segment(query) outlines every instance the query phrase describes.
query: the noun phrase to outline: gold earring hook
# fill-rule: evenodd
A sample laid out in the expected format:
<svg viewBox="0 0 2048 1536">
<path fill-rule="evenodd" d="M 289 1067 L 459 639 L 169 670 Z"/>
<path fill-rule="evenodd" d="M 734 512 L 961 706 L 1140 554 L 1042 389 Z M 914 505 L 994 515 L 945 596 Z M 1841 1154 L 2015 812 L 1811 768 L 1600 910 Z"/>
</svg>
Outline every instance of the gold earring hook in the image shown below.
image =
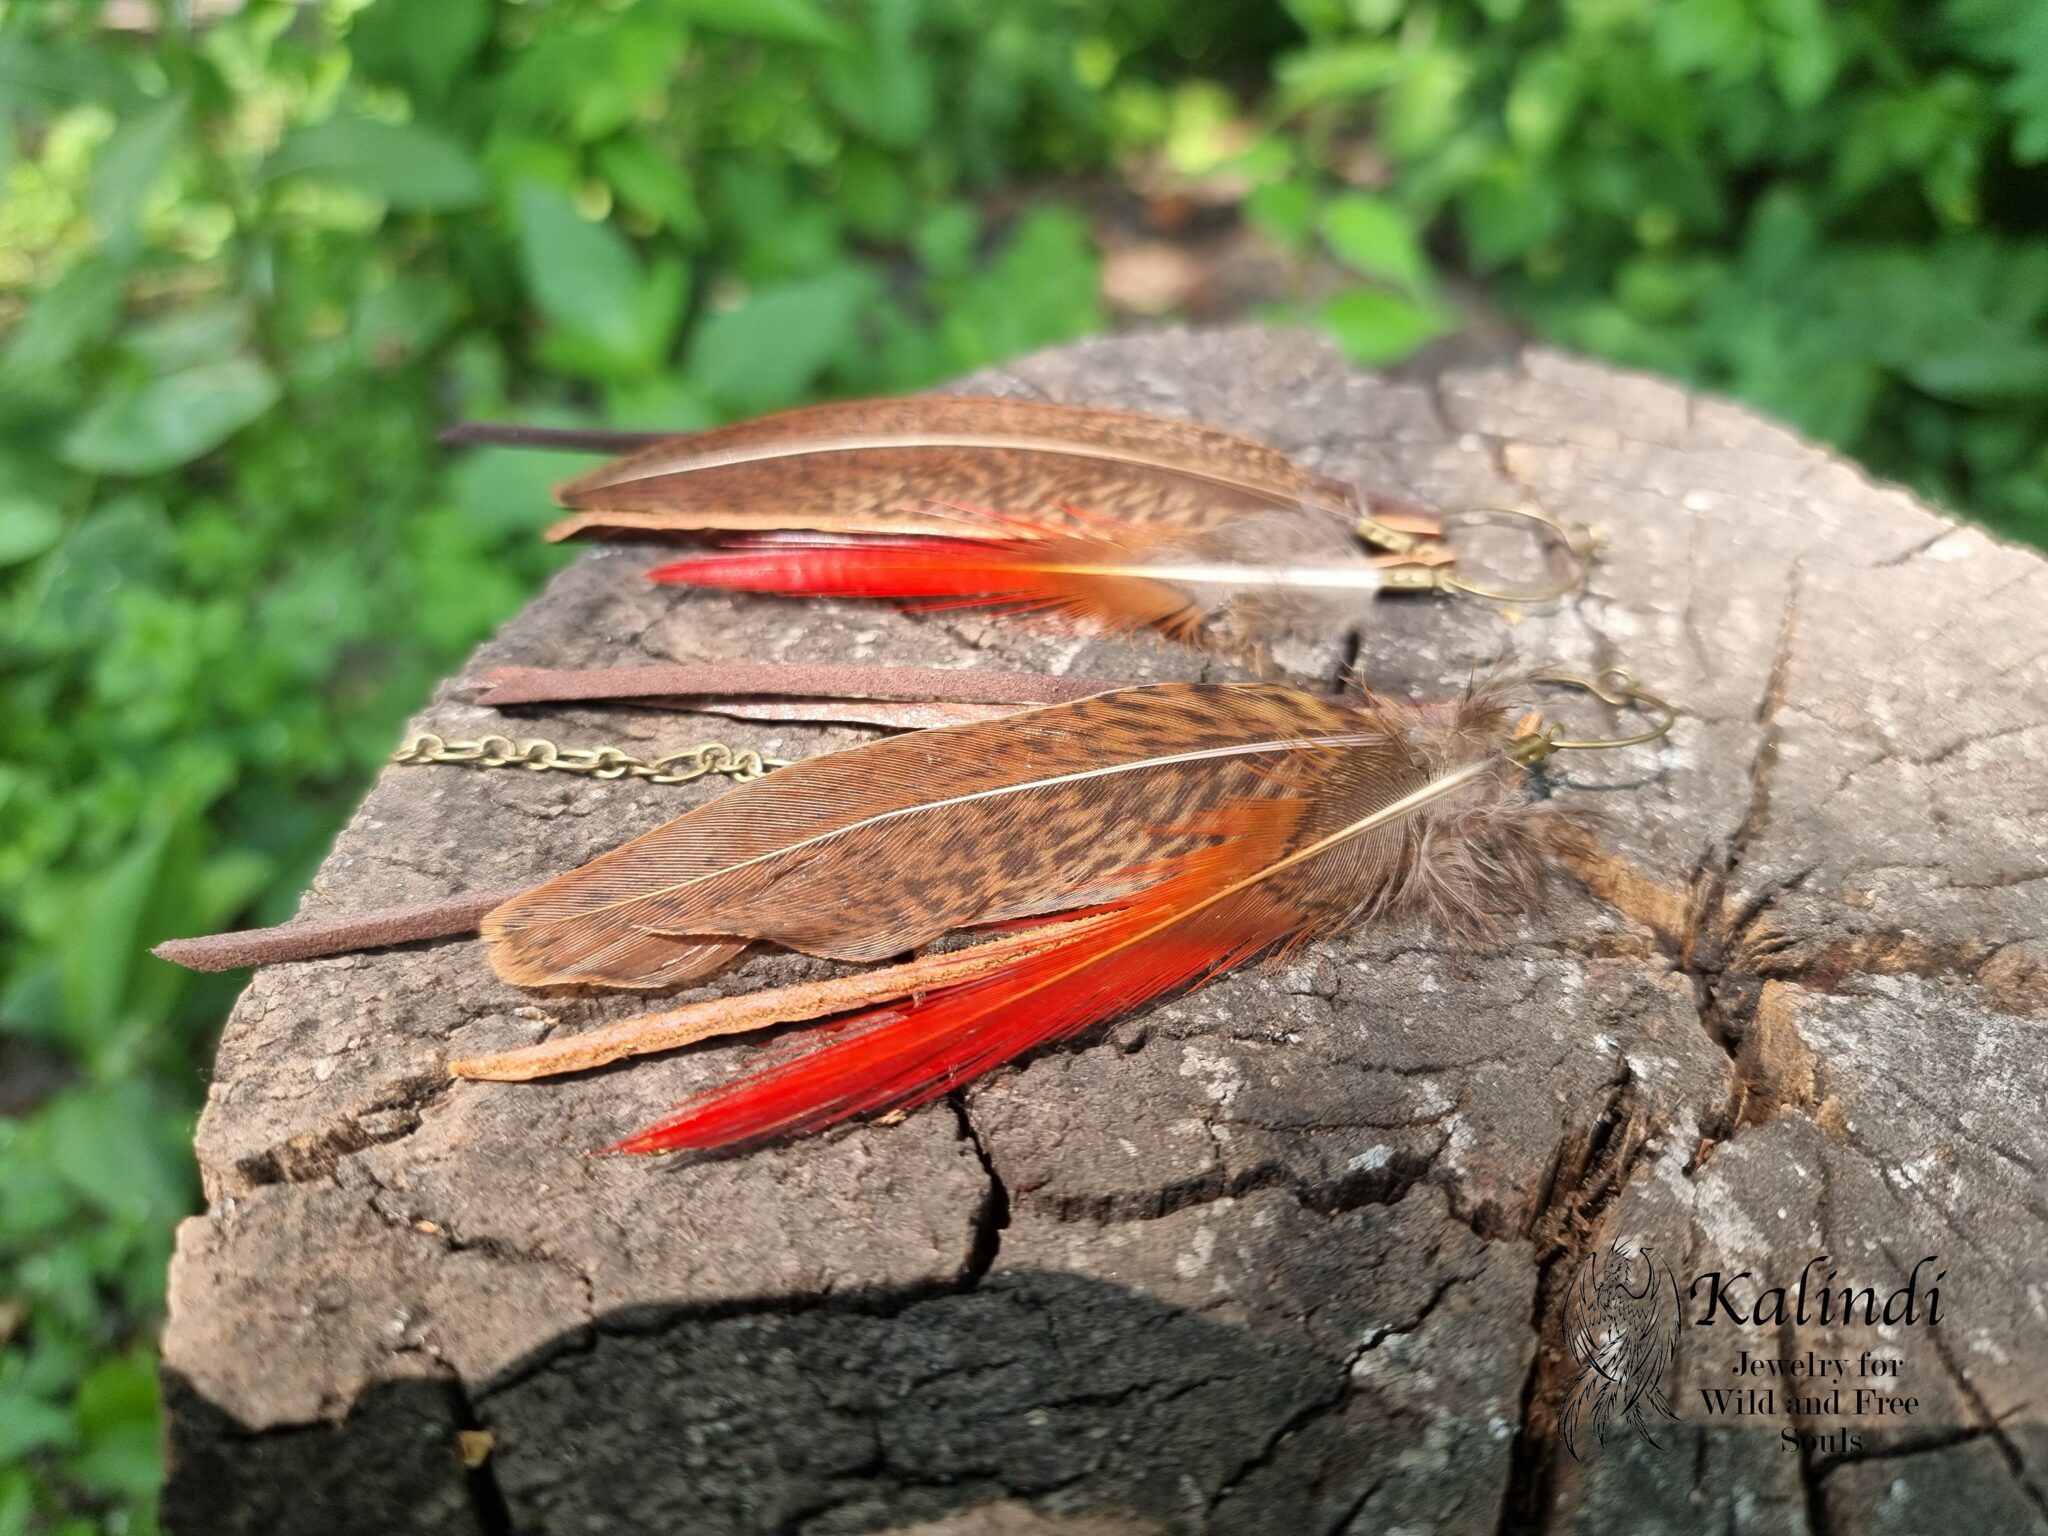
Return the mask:
<svg viewBox="0 0 2048 1536">
<path fill-rule="evenodd" d="M 1650 727 L 1635 734 L 1604 739 L 1560 737 L 1556 724 L 1545 725 L 1514 739 L 1507 750 L 1508 757 L 1527 767 L 1559 751 L 1613 749 L 1649 743 L 1662 739 L 1676 726 L 1677 709 L 1667 701 L 1643 687 L 1626 668 L 1608 667 L 1591 677 L 1554 670 L 1539 671 L 1527 675 L 1525 682 L 1551 684 L 1583 692 L 1610 706 L 1633 710 L 1651 720 Z"/>
<path fill-rule="evenodd" d="M 1544 547 L 1562 550 L 1569 563 L 1569 574 L 1561 581 L 1547 587 L 1518 591 L 1489 587 L 1459 577 L 1455 560 L 1440 564 L 1417 564 L 1383 571 L 1383 586 L 1390 591 L 1435 591 L 1509 605 L 1533 605 L 1558 600 L 1580 590 L 1588 579 L 1598 541 L 1593 529 L 1587 524 L 1562 522 L 1543 513 L 1520 507 L 1489 506 L 1471 508 L 1449 514 L 1443 519 L 1446 530 L 1460 520 L 1475 521 L 1490 518 L 1519 518 L 1536 525 Z M 1361 524 L 1360 536 L 1371 537 Z"/>
</svg>

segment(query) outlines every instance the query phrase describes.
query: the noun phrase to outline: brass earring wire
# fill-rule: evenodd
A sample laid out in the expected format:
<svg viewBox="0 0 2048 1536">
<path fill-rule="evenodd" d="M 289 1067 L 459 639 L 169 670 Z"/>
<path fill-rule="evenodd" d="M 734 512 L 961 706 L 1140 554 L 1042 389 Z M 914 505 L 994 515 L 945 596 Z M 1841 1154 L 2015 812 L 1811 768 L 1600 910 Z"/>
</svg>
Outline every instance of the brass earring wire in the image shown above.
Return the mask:
<svg viewBox="0 0 2048 1536">
<path fill-rule="evenodd" d="M 1615 749 L 1655 742 L 1667 736 L 1676 724 L 1678 712 L 1669 702 L 1647 689 L 1625 668 L 1608 667 L 1590 677 L 1561 671 L 1544 670 L 1527 674 L 1525 682 L 1550 684 L 1584 693 L 1612 707 L 1634 711 L 1651 721 L 1647 728 L 1632 734 L 1607 738 L 1561 737 L 1559 724 L 1545 723 L 1514 739 L 1506 749 L 1508 757 L 1524 766 L 1533 766 L 1559 751 L 1585 751 Z"/>
<path fill-rule="evenodd" d="M 1569 573 L 1551 585 L 1521 590 L 1501 588 L 1470 581 L 1460 575 L 1458 557 L 1436 540 L 1421 538 L 1372 518 L 1361 519 L 1355 528 L 1360 538 L 1403 558 L 1403 563 L 1381 571 L 1384 589 L 1395 592 L 1439 592 L 1505 605 L 1535 605 L 1562 599 L 1581 589 L 1587 581 L 1599 542 L 1595 531 L 1587 524 L 1563 522 L 1546 514 L 1521 507 L 1487 506 L 1446 514 L 1441 523 L 1446 532 L 1458 523 L 1517 518 L 1534 526 L 1542 548 L 1564 554 Z"/>
</svg>

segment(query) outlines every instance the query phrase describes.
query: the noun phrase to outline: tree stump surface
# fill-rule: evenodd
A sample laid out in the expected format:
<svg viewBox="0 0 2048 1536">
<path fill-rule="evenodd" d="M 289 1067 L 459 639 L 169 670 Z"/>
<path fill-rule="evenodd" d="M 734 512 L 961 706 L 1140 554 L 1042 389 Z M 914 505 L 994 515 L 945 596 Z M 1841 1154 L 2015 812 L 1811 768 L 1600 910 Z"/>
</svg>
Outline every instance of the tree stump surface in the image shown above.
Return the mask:
<svg viewBox="0 0 2048 1536">
<path fill-rule="evenodd" d="M 254 977 L 225 1030 L 197 1146 L 209 1208 L 183 1224 L 163 1346 L 171 1459 L 164 1519 L 176 1533 L 2048 1532 L 2048 565 L 1936 513 L 1757 416 L 1663 383 L 1536 349 L 1496 365 L 1385 379 L 1352 371 L 1321 341 L 1292 331 L 1165 333 L 1094 341 L 1037 356 L 959 386 L 1184 414 L 1268 439 L 1323 470 L 1448 506 L 1532 502 L 1601 525 L 1609 537 L 1588 592 L 1552 613 L 1502 619 L 1470 604 L 1380 601 L 1357 639 L 1357 660 L 1380 688 L 1441 695 L 1500 658 L 1593 668 L 1622 660 L 1684 707 L 1663 748 L 1560 759 L 1547 777 L 1561 801 L 1599 807 L 1608 854 L 1562 882 L 1547 912 L 1490 945 L 1460 946 L 1412 922 L 1318 945 L 985 1079 L 903 1121 L 685 1166 L 588 1156 L 730 1074 L 756 1047 L 724 1042 L 549 1084 L 449 1083 L 451 1059 L 646 1010 L 635 996 L 529 995 L 495 981 L 473 941 L 266 968 Z M 1119 679 L 1234 675 L 1151 641 L 1083 641 L 957 616 L 656 590 L 640 579 L 650 552 L 588 550 L 450 682 L 414 722 L 448 736 L 534 735 L 668 749 L 710 738 L 792 758 L 872 736 L 858 729 L 576 707 L 509 720 L 468 703 L 485 668 L 734 659 L 994 665 Z M 716 792 L 454 767 L 387 768 L 306 897 L 308 915 L 521 885 L 651 829 Z M 1619 1236 L 1668 1265 L 1678 1290 L 1719 1272 L 1746 1302 L 1826 1254 L 1838 1288 L 1905 1284 L 1918 1259 L 1919 1318 L 1700 1323 L 1702 1285 L 1663 1383 L 1677 1420 L 1560 1445 L 1559 1409 L 1583 1373 L 1563 1338 L 1579 1267 Z M 1784 1378 L 1737 1374 L 1838 1357 L 1886 1385 L 1910 1414 L 1827 1414 L 1784 1402 Z M 701 995 L 828 973 L 800 956 L 755 954 Z M 1708 1412 L 1703 1389 L 1772 1386 L 1757 1413 Z M 1348 637 L 1283 658 L 1306 675 L 1334 677 Z"/>
</svg>

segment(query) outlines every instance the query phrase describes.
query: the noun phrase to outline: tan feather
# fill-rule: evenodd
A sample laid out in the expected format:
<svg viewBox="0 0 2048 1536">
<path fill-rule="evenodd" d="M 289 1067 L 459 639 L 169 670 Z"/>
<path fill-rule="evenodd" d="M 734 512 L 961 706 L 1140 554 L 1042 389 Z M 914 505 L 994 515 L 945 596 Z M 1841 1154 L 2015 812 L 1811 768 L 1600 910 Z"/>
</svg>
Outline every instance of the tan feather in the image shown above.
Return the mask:
<svg viewBox="0 0 2048 1536">
<path fill-rule="evenodd" d="M 724 796 L 496 909 L 482 925 L 498 974 L 518 984 L 669 985 L 701 975 L 720 962 L 711 936 L 765 940 L 836 959 L 878 960 L 924 944 L 947 930 L 1105 900 L 1132 887 L 1131 868 L 1205 843 L 1200 833 L 1173 830 L 1214 804 L 1280 793 L 1280 763 L 1322 744 L 1370 739 L 1374 728 L 1346 706 L 1274 686 L 1169 684 L 1116 692 L 998 720 L 887 739 L 801 763 Z"/>
<path fill-rule="evenodd" d="M 1071 930 L 1068 924 L 1048 923 L 962 950 L 952 950 L 881 969 L 690 1004 L 525 1047 L 451 1062 L 450 1075 L 477 1080 L 524 1081 L 591 1069 L 630 1057 L 677 1049 L 710 1038 L 754 1031 L 777 1024 L 823 1017 L 906 997 L 922 991 L 971 981 L 1013 963 L 1019 956 L 1059 941 Z"/>
<path fill-rule="evenodd" d="M 1405 793 L 1426 770 L 1415 742 L 1441 730 L 1422 714 L 1360 709 L 1282 687 L 1170 684 L 1111 693 L 996 721 L 928 731 L 814 759 L 742 788 L 498 907 L 482 924 L 497 974 L 520 985 L 668 986 L 706 974 L 746 941 L 759 939 L 834 959 L 877 960 L 921 946 L 951 929 L 1114 901 L 1146 886 L 1163 866 L 1217 841 L 1210 821 L 1223 807 L 1298 801 L 1304 838 L 1365 795 Z M 1402 883 L 1401 841 L 1349 840 L 1337 871 L 1348 881 L 1380 892 Z"/>
<path fill-rule="evenodd" d="M 674 534 L 716 530 L 790 530 L 896 534 L 950 532 L 942 503 L 955 503 L 1057 517 L 1062 506 L 1081 506 L 1099 517 L 1202 528 L 1253 509 L 1305 509 L 1349 528 L 1361 511 L 1353 486 L 1307 469 L 1267 444 L 1199 424 L 1138 413 L 1001 398 L 915 397 L 825 404 L 660 441 L 571 480 L 558 493 L 574 514 L 549 530 L 551 539 L 580 534 Z"/>
</svg>

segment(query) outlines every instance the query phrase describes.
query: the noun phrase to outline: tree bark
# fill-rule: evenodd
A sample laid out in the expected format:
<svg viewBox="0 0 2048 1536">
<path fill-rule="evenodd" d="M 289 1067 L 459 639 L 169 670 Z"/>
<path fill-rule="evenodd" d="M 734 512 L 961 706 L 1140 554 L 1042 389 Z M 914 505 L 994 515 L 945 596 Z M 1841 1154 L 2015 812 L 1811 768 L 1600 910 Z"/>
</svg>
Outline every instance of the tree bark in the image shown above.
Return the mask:
<svg viewBox="0 0 2048 1536">
<path fill-rule="evenodd" d="M 2048 1131 L 2048 567 L 1732 405 L 1545 351 L 1424 377 L 1363 376 L 1306 334 L 1251 329 L 1107 339 L 1040 355 L 960 386 L 1179 413 L 1260 435 L 1323 470 L 1452 508 L 1520 501 L 1603 526 L 1607 550 L 1581 598 L 1510 624 L 1472 605 L 1390 601 L 1277 659 L 1321 686 L 1355 659 L 1379 688 L 1441 695 L 1500 660 L 1632 668 L 1685 710 L 1664 748 L 1559 761 L 1546 782 L 1559 801 L 1599 808 L 1604 852 L 1499 943 L 1463 947 L 1419 924 L 1383 924 L 1133 1016 L 904 1119 L 698 1165 L 585 1156 L 740 1067 L 755 1047 L 728 1041 L 550 1084 L 449 1083 L 444 1063 L 645 1011 L 644 998 L 525 994 L 496 982 L 473 942 L 420 945 L 260 971 L 228 1022 L 197 1143 L 209 1208 L 181 1228 L 164 1343 L 171 1461 L 163 1519 L 172 1532 L 977 1532 L 2048 1531 Z M 1165 644 L 1085 640 L 967 617 L 674 592 L 644 583 L 645 549 L 588 551 L 438 693 L 414 724 L 454 738 L 508 728 L 471 699 L 488 668 L 730 660 L 998 667 L 1128 679 L 1233 675 Z M 397 766 L 382 774 L 305 898 L 309 917 L 532 882 L 675 816 L 718 789 Z M 1584 1372 L 1564 1336 L 1567 1292 L 1618 1237 L 1648 1248 L 1682 1295 L 1668 1419 L 1563 1448 L 1557 1415 Z M 792 758 L 867 739 L 871 731 L 570 705 L 511 722 L 510 734 L 668 750 L 708 737 Z M 1823 1256 L 1810 1284 L 1895 1291 L 1923 1257 L 1915 1322 L 1701 1319 L 1710 1274 L 1745 1305 Z M 1887 1414 L 1787 1404 L 1783 1375 L 1809 1354 L 1916 1406 Z M 831 974 L 802 957 L 757 955 L 695 996 Z M 1712 1388 L 1777 1387 L 1759 1412 L 1712 1411 Z"/>
</svg>

